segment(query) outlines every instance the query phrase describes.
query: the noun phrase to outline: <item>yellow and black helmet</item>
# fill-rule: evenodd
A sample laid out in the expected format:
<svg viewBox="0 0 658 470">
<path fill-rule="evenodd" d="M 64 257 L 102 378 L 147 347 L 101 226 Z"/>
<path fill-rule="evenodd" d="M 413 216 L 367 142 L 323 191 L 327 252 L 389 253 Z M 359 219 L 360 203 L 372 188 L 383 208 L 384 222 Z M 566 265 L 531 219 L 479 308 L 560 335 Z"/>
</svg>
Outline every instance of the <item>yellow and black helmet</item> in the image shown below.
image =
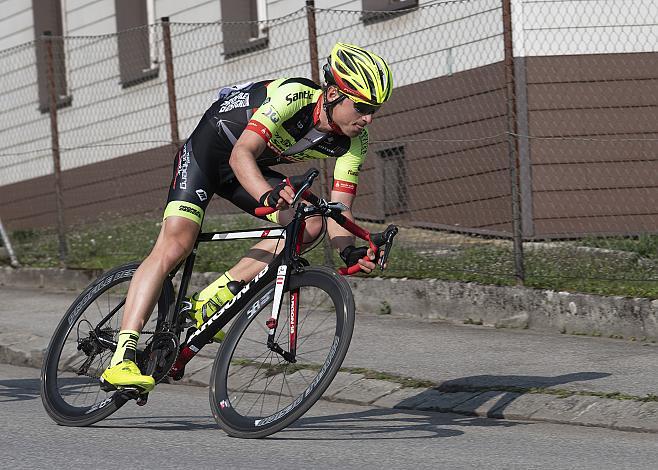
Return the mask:
<svg viewBox="0 0 658 470">
<path fill-rule="evenodd" d="M 389 99 L 392 91 L 392 73 L 386 61 L 379 56 L 360 47 L 344 43 L 336 43 L 332 50 L 327 62 L 323 68 L 325 80 L 328 84 L 337 86 L 341 92 L 348 96 L 352 101 L 366 103 L 370 105 L 379 106 Z"/>
</svg>

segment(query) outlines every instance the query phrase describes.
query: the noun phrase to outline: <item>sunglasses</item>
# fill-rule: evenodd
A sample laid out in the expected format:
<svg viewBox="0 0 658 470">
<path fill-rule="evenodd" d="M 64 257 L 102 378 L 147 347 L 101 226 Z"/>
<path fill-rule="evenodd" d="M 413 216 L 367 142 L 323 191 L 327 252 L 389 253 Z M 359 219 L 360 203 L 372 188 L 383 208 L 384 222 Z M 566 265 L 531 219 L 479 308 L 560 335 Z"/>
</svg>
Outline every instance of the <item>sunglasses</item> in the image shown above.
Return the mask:
<svg viewBox="0 0 658 470">
<path fill-rule="evenodd" d="M 368 103 L 358 102 L 352 101 L 349 96 L 339 91 L 341 97 L 340 100 L 347 98 L 350 102 L 351 101 L 353 105 L 356 112 L 362 115 L 369 115 L 373 114 L 379 110 L 380 106 L 367 104 Z"/>
<path fill-rule="evenodd" d="M 366 103 L 358 102 L 353 102 L 354 106 L 354 108 L 357 112 L 358 113 L 362 115 L 369 115 L 373 114 L 379 110 L 380 106 L 372 105 Z"/>
</svg>

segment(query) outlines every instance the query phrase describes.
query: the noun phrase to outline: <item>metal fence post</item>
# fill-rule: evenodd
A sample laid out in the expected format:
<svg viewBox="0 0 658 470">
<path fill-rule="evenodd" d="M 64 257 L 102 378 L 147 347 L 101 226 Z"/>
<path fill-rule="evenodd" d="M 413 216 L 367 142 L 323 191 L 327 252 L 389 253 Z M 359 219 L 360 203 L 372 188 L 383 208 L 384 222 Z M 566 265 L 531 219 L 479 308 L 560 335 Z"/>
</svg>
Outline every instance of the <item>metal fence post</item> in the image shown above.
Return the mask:
<svg viewBox="0 0 658 470">
<path fill-rule="evenodd" d="M 57 102 L 57 96 L 55 80 L 53 49 L 52 44 L 53 38 L 50 30 L 43 33 L 46 49 L 47 72 L 49 103 L 49 110 L 51 129 L 51 139 L 55 190 L 57 214 L 57 222 L 59 249 L 59 259 L 61 267 L 65 267 L 68 259 L 68 250 L 66 236 L 64 212 L 64 204 L 61 177 L 61 166 L 58 129 Z"/>
<path fill-rule="evenodd" d="M 317 37 L 315 11 L 315 4 L 314 0 L 307 0 L 306 4 L 309 44 L 309 48 L 311 68 L 311 77 L 314 82 L 320 84 L 321 81 L 319 73 L 318 58 Z M 327 199 L 330 194 L 328 190 L 329 179 L 328 174 L 327 163 L 324 159 L 320 161 L 321 170 L 320 177 L 322 196 Z M 325 265 L 333 267 L 334 265 L 333 251 L 327 238 L 323 244 L 324 260 Z"/>
<path fill-rule="evenodd" d="M 170 129 L 172 142 L 175 146 L 179 146 L 179 137 L 175 85 L 174 72 L 172 52 L 171 37 L 169 17 L 161 17 L 163 32 L 164 54 L 165 61 L 166 75 L 169 109 Z"/>
<path fill-rule="evenodd" d="M 5 229 L 1 219 L 0 220 L 0 236 L 2 240 L 3 244 L 10 259 L 11 266 L 16 268 L 17 267 L 21 267 L 17 259 L 14 251 L 9 237 Z"/>
<path fill-rule="evenodd" d="M 504 64 L 506 88 L 507 114 L 507 141 L 508 145 L 512 210 L 513 249 L 515 265 L 515 277 L 517 285 L 523 285 L 525 279 L 522 235 L 523 237 L 520 198 L 520 164 L 518 152 L 515 85 L 511 7 L 511 0 L 502 0 L 502 14 L 504 33 Z"/>
</svg>

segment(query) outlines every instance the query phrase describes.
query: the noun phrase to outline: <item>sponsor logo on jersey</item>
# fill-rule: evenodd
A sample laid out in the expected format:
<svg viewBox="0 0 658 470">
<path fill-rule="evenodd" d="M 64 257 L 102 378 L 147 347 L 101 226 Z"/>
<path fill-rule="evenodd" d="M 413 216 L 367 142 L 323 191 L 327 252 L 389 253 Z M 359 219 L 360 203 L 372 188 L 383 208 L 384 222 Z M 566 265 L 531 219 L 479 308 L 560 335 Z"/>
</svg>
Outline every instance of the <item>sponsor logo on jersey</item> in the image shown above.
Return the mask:
<svg viewBox="0 0 658 470">
<path fill-rule="evenodd" d="M 354 176 L 358 177 L 359 173 L 359 170 L 355 171 L 351 169 L 348 169 L 347 171 L 348 175 Z"/>
<path fill-rule="evenodd" d="M 249 107 L 249 94 L 244 92 L 239 92 L 222 103 L 218 111 L 220 113 L 227 112 L 236 108 Z"/>
<path fill-rule="evenodd" d="M 195 191 L 200 200 L 201 201 L 205 201 L 207 198 L 207 194 L 203 189 L 199 189 Z"/>
<path fill-rule="evenodd" d="M 174 189 L 176 188 L 176 181 L 178 181 L 178 188 L 185 190 L 187 187 L 187 170 L 190 163 L 190 155 L 187 142 L 183 147 L 179 153 L 179 158 L 177 172 L 173 185 Z"/>
<path fill-rule="evenodd" d="M 280 121 L 280 117 L 277 112 L 276 112 L 272 106 L 270 106 L 264 111 L 264 115 L 268 117 L 273 123 L 276 123 Z"/>
<path fill-rule="evenodd" d="M 353 183 L 345 181 L 339 180 L 334 180 L 333 190 L 341 192 L 343 192 L 351 194 L 356 194 L 356 189 L 357 185 Z"/>
<path fill-rule="evenodd" d="M 300 99 L 312 99 L 313 95 L 312 91 L 305 90 L 307 91 L 302 91 L 294 93 L 288 94 L 285 98 L 288 103 L 288 105 L 290 105 L 294 102 Z"/>
</svg>

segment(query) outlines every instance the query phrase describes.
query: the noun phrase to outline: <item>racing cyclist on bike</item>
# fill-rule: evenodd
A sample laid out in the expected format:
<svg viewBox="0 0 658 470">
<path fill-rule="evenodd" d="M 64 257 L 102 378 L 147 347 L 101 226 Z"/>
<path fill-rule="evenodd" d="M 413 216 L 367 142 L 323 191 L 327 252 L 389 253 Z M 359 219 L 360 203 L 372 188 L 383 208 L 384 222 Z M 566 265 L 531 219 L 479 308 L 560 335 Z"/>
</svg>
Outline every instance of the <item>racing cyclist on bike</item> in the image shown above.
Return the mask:
<svg viewBox="0 0 658 470">
<path fill-rule="evenodd" d="M 253 214 L 256 207 L 266 205 L 279 210 L 266 218 L 281 225 L 289 224 L 295 212 L 288 208 L 294 196 L 294 190 L 282 182 L 286 177 L 268 166 L 322 158 L 337 157 L 330 200 L 344 203 L 350 209 L 355 199 L 359 172 L 366 156 L 368 141 L 366 126 L 372 122 L 373 115 L 392 93 L 392 73 L 385 59 L 353 44 L 336 43 L 323 69 L 325 84 L 323 88 L 305 78 L 284 78 L 223 88 L 176 156 L 162 227 L 153 249 L 137 270 L 130 284 L 116 350 L 101 379 L 104 388 L 134 387 L 148 393 L 155 385 L 153 377 L 142 374 L 135 362 L 136 348 L 140 333 L 156 302 L 166 276 L 191 253 L 210 199 L 214 193 L 228 200 L 247 213 Z M 185 306 L 198 327 L 265 267 L 277 249 L 277 239 L 259 241 L 240 261 L 204 290 L 191 296 Z M 359 264 L 362 271 L 369 273 L 375 268 L 373 252 L 365 247 L 354 248 L 354 236 L 330 219 L 326 225 L 330 241 L 347 265 Z M 304 242 L 311 243 L 322 231 L 322 222 L 318 217 L 307 220 Z M 214 339 L 220 342 L 224 333 L 220 331 Z M 352 220 L 352 214 L 349 210 L 343 213 Z"/>
</svg>

